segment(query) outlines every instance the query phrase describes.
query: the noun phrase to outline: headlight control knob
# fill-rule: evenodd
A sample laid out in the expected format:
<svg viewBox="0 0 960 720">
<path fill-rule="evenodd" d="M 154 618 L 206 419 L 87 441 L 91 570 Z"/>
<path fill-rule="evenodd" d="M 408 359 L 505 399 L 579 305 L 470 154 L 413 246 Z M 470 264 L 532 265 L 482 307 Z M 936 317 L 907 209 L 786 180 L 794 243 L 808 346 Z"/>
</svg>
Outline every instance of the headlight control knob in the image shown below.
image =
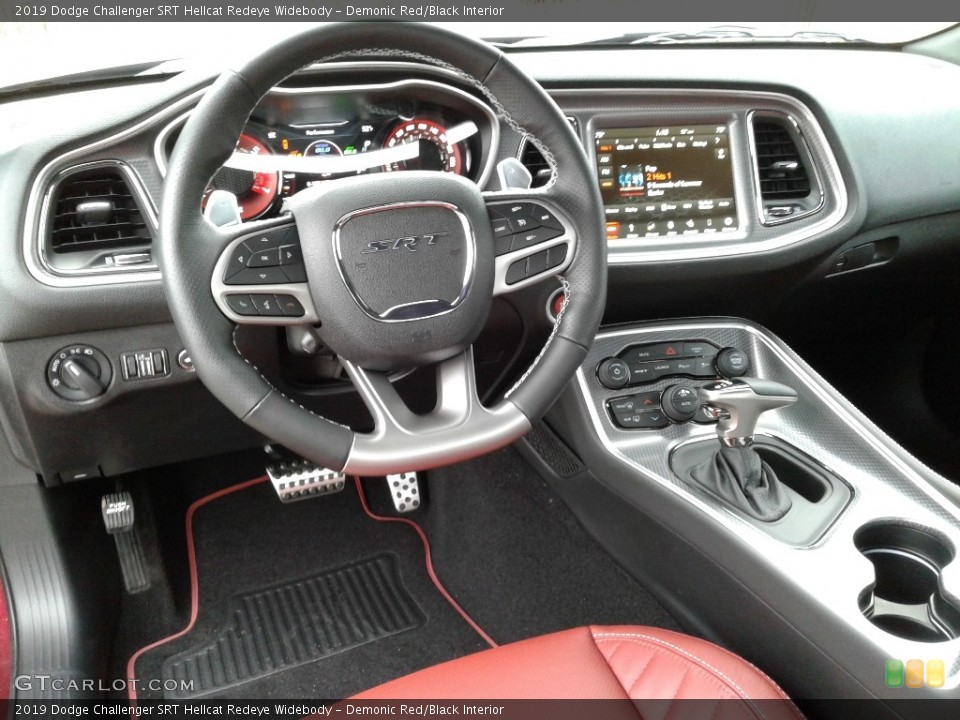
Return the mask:
<svg viewBox="0 0 960 720">
<path fill-rule="evenodd" d="M 66 347 L 57 352 L 49 361 L 47 367 L 47 381 L 53 392 L 62 398 L 78 402 L 92 399 L 104 394 L 112 379 L 112 370 L 109 360 L 102 352 L 88 345 L 78 344 Z"/>
</svg>

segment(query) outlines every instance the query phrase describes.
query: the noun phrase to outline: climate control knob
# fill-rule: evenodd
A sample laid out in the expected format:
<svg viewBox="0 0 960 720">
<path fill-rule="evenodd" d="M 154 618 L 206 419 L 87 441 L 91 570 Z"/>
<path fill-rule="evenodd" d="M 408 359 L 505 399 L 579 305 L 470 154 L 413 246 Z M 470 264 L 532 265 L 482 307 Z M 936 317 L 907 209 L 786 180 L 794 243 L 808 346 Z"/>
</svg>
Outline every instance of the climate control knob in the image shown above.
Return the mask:
<svg viewBox="0 0 960 720">
<path fill-rule="evenodd" d="M 661 398 L 661 407 L 665 415 L 674 422 L 679 423 L 687 422 L 693 419 L 700 405 L 697 389 L 690 385 L 684 384 L 678 384 L 666 388 L 663 392 Z"/>
<path fill-rule="evenodd" d="M 597 375 L 600 382 L 603 386 L 609 389 L 620 389 L 626 386 L 630 380 L 630 371 L 628 365 L 622 360 L 618 358 L 608 358 L 600 363 L 597 370 Z"/>
</svg>

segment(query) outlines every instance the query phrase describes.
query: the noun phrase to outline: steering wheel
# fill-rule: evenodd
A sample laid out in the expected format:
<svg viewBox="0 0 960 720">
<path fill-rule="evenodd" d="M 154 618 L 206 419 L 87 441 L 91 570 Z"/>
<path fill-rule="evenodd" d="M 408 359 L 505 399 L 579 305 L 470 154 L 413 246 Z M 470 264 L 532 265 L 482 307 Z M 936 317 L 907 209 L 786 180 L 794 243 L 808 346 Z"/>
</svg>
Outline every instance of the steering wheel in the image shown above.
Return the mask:
<svg viewBox="0 0 960 720">
<path fill-rule="evenodd" d="M 412 23 L 351 23 L 319 26 L 277 44 L 238 69 L 225 70 L 213 84 L 185 124 L 171 158 L 163 192 L 158 257 L 171 314 L 203 383 L 225 406 L 254 429 L 322 467 L 368 476 L 424 469 L 458 462 L 502 447 L 521 437 L 549 408 L 582 361 L 598 327 L 606 295 L 606 248 L 599 192 L 587 156 L 562 112 L 538 85 L 495 48 L 447 31 Z M 469 180 L 444 172 L 378 173 L 324 181 L 298 193 L 287 204 L 293 216 L 216 228 L 201 215 L 200 200 L 210 179 L 230 157 L 252 110 L 273 86 L 307 64 L 376 56 L 420 62 L 452 71 L 484 96 L 503 124 L 530 138 L 553 167 L 549 184 L 536 190 L 483 192 Z M 238 323 L 309 324 L 339 357 L 375 422 L 372 433 L 359 433 L 316 415 L 279 391 L 238 350 L 233 338 Z M 493 297 L 549 277 L 559 277 L 567 297 L 544 348 L 514 386 L 490 408 L 480 404 L 471 349 L 487 318 Z M 432 413 L 417 415 L 406 406 L 387 378 L 392 369 L 437 364 L 438 402 Z M 245 254 L 277 250 L 293 260 L 295 267 L 245 272 Z M 518 233 L 533 218 L 543 232 Z"/>
</svg>

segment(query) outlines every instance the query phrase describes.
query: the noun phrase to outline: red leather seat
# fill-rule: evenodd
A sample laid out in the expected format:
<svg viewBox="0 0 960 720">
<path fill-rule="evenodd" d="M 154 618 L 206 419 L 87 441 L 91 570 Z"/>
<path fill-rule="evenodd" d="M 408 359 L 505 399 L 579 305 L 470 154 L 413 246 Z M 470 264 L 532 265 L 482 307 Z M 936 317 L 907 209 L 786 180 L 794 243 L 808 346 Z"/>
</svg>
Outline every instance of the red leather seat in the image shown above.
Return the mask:
<svg viewBox="0 0 960 720">
<path fill-rule="evenodd" d="M 481 700 L 500 699 L 638 699 L 659 700 L 696 699 L 756 701 L 780 701 L 762 704 L 763 711 L 749 710 L 752 703 L 720 703 L 714 718 L 759 717 L 795 720 L 803 717 L 775 682 L 744 659 L 707 641 L 662 629 L 634 626 L 592 626 L 568 630 L 507 645 L 434 666 L 368 690 L 355 698 L 364 700 L 433 699 Z"/>
</svg>

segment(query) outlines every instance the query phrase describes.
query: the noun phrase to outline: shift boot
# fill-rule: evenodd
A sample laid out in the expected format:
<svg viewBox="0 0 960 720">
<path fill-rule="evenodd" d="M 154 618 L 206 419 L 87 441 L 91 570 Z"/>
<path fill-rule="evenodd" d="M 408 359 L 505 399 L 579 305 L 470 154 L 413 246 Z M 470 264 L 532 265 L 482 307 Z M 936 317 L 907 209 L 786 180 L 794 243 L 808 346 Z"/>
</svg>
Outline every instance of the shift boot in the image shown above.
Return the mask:
<svg viewBox="0 0 960 720">
<path fill-rule="evenodd" d="M 780 519 L 789 511 L 792 505 L 790 497 L 783 489 L 773 470 L 751 446 L 733 447 L 722 444 L 710 460 L 694 467 L 690 472 L 693 479 L 733 506 L 756 519 L 768 522 Z"/>
</svg>

